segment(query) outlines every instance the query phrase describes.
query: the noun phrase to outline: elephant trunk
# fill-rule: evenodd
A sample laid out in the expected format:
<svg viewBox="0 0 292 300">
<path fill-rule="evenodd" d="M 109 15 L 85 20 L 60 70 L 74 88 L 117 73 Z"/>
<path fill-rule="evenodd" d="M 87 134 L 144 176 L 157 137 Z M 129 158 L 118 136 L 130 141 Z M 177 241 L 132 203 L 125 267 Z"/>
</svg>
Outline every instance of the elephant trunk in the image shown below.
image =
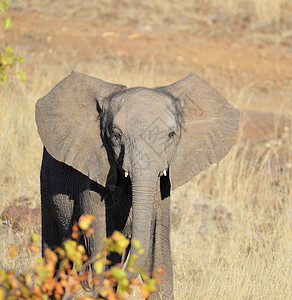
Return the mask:
<svg viewBox="0 0 292 300">
<path fill-rule="evenodd" d="M 157 175 L 151 174 L 144 174 L 138 178 L 132 178 L 132 238 L 137 240 L 141 243 L 141 247 L 144 249 L 144 253 L 140 255 L 136 261 L 136 265 L 138 265 L 145 269 L 146 258 L 148 257 L 150 242 L 152 228 L 151 227 L 153 216 L 153 205 L 154 199 L 156 192 L 157 179 Z M 136 249 L 135 250 L 132 246 L 131 255 L 135 253 Z M 134 274 L 135 276 L 139 274 Z"/>
</svg>

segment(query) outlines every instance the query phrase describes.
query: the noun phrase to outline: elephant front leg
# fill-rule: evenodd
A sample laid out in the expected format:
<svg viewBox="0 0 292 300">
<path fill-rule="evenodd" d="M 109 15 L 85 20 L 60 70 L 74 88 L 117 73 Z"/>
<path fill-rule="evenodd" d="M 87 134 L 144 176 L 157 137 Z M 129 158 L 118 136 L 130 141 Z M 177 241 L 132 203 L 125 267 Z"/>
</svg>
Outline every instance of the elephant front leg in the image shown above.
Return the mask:
<svg viewBox="0 0 292 300">
<path fill-rule="evenodd" d="M 170 205 L 169 201 L 169 197 L 166 198 L 157 202 L 156 203 L 156 216 L 154 220 L 153 236 L 152 245 L 152 249 L 149 253 L 148 263 L 146 267 L 148 269 L 144 271 L 146 271 L 153 276 L 153 272 L 158 268 L 162 268 L 164 272 L 160 276 L 161 280 L 161 284 L 157 286 L 157 290 L 151 294 L 150 299 L 174 299 L 173 290 L 173 281 L 172 264 L 170 242 L 170 237 L 169 233 L 170 229 L 170 214 L 169 209 Z"/>
<path fill-rule="evenodd" d="M 82 193 L 81 198 L 80 209 L 79 214 L 84 215 L 88 214 L 93 215 L 96 219 L 92 222 L 91 226 L 94 230 L 93 235 L 90 237 L 83 236 L 84 240 L 84 245 L 87 251 L 87 255 L 91 258 L 96 255 L 103 245 L 103 240 L 106 236 L 106 209 L 105 205 L 104 200 L 102 200 L 100 195 L 94 191 L 90 190 L 87 190 Z"/>
<path fill-rule="evenodd" d="M 78 206 L 77 219 L 82 215 L 86 215 L 89 214 L 94 216 L 95 220 L 91 224 L 91 226 L 94 230 L 92 236 L 88 237 L 84 234 L 81 238 L 80 242 L 84 245 L 87 254 L 89 258 L 88 262 L 82 267 L 80 274 L 82 275 L 88 271 L 93 271 L 94 276 L 101 277 L 96 275 L 94 270 L 93 265 L 95 261 L 95 257 L 98 252 L 103 246 L 103 240 L 106 236 L 106 212 L 105 201 L 101 197 L 100 193 L 91 189 L 87 189 L 82 192 Z M 86 280 L 81 283 L 83 287 L 88 290 L 92 290 L 94 295 L 98 294 L 96 288 L 90 280 Z"/>
</svg>

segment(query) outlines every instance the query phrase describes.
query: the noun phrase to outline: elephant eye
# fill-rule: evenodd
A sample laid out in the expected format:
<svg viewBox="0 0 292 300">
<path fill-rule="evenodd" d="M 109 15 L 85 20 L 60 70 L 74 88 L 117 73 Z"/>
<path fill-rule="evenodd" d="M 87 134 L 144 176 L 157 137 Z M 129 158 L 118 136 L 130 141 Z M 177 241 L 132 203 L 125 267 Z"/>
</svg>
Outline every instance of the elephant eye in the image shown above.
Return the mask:
<svg viewBox="0 0 292 300">
<path fill-rule="evenodd" d="M 168 138 L 170 139 L 174 137 L 175 133 L 176 132 L 172 131 L 168 134 Z"/>
<path fill-rule="evenodd" d="M 117 142 L 120 142 L 121 140 L 121 134 L 117 132 L 113 132 L 112 136 L 114 137 Z"/>
</svg>

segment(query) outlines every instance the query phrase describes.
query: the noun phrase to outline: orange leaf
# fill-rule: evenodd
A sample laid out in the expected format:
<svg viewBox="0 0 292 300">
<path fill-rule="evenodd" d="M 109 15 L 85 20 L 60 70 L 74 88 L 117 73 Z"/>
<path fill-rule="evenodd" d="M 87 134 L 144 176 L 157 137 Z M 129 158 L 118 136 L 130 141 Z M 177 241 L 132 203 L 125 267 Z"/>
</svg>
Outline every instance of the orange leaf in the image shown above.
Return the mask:
<svg viewBox="0 0 292 300">
<path fill-rule="evenodd" d="M 55 286 L 55 291 L 54 295 L 56 296 L 59 295 L 63 295 L 64 293 L 64 291 L 62 286 L 58 281 Z"/>
<path fill-rule="evenodd" d="M 150 292 L 149 288 L 146 283 L 142 283 L 140 287 L 140 294 L 142 298 L 148 298 L 150 296 Z"/>
<path fill-rule="evenodd" d="M 79 234 L 75 232 L 74 231 L 71 235 L 73 239 L 78 239 L 79 235 Z"/>
<path fill-rule="evenodd" d="M 18 299 L 20 297 L 22 293 L 21 290 L 14 289 L 13 293 Z"/>
<path fill-rule="evenodd" d="M 67 276 L 64 270 L 60 270 L 62 271 L 59 271 L 59 277 L 62 279 L 66 279 L 67 277 Z"/>
<path fill-rule="evenodd" d="M 34 285 L 32 290 L 35 295 L 37 296 L 41 296 L 42 294 L 41 290 L 39 286 L 35 284 L 36 285 Z"/>
<path fill-rule="evenodd" d="M 8 279 L 10 284 L 12 288 L 12 289 L 16 289 L 19 285 L 19 282 L 12 276 L 14 275 L 10 275 L 9 277 L 8 275 Z"/>
<path fill-rule="evenodd" d="M 34 253 L 38 253 L 40 249 L 39 248 L 36 244 L 30 244 L 28 247 L 30 251 Z"/>
<path fill-rule="evenodd" d="M 0 299 L 6 300 L 6 295 L 4 290 L 0 285 Z"/>
<path fill-rule="evenodd" d="M 17 253 L 17 249 L 15 245 L 14 245 L 10 248 L 9 252 L 9 256 L 12 258 L 14 258 L 15 257 Z"/>
<path fill-rule="evenodd" d="M 79 229 L 77 223 L 75 223 L 72 227 L 72 231 L 78 233 L 79 231 Z"/>
<path fill-rule="evenodd" d="M 46 278 L 43 284 L 42 288 L 43 292 L 47 292 L 51 295 L 56 286 L 57 282 L 55 278 L 51 277 L 47 277 L 49 278 Z"/>
<path fill-rule="evenodd" d="M 56 254 L 50 249 L 46 248 L 45 251 L 45 257 L 48 262 L 53 262 L 51 263 L 56 264 L 58 260 L 58 258 Z"/>
<path fill-rule="evenodd" d="M 92 236 L 93 235 L 94 229 L 93 228 L 89 228 L 86 232 L 86 237 L 88 238 Z"/>
</svg>

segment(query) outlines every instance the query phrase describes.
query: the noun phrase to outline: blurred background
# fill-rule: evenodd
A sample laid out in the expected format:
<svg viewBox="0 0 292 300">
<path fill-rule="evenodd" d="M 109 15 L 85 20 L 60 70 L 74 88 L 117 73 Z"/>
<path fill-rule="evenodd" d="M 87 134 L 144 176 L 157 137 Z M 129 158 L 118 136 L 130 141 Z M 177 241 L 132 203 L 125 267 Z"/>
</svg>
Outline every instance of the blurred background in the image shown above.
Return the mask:
<svg viewBox="0 0 292 300">
<path fill-rule="evenodd" d="M 107 81 L 133 86 L 153 87 L 172 83 L 193 72 L 204 78 L 224 95 L 241 113 L 240 129 L 237 143 L 226 158 L 172 193 L 172 223 L 171 238 L 173 254 L 175 295 L 176 299 L 288 299 L 292 297 L 292 137 L 292 2 L 288 0 L 184 0 L 157 0 L 143 1 L 133 0 L 85 1 L 11 0 L 9 10 L 0 13 L 0 22 L 11 16 L 12 26 L 6 29 L 0 25 L 0 53 L 9 45 L 16 56 L 23 56 L 24 62 L 7 69 L 7 81 L 0 86 L 0 248 L 0 268 L 28 269 L 33 265 L 32 256 L 25 246 L 32 231 L 40 232 L 40 210 L 39 175 L 42 151 L 42 145 L 37 133 L 34 118 L 34 107 L 36 100 L 44 95 L 73 70 L 85 73 Z M 6 256 L 9 248 L 13 243 L 21 249 L 19 256 L 14 260 Z M 13 73 L 20 70 L 25 72 L 27 79 L 23 84 Z"/>
</svg>

